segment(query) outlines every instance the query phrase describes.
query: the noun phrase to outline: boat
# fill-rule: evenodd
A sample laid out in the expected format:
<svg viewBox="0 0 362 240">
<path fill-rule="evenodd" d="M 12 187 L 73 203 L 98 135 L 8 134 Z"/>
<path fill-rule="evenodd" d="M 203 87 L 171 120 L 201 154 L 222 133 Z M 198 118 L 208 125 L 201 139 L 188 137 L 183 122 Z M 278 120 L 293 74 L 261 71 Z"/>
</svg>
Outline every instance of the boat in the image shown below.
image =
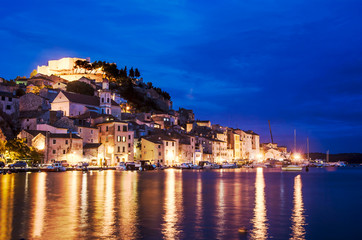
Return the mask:
<svg viewBox="0 0 362 240">
<path fill-rule="evenodd" d="M 187 163 L 183 163 L 178 167 L 181 169 L 191 169 L 190 165 Z"/>
<path fill-rule="evenodd" d="M 62 164 L 58 162 L 59 163 L 54 163 L 51 165 L 47 166 L 44 170 L 47 172 L 62 172 L 66 171 L 66 168 L 62 166 Z"/>
<path fill-rule="evenodd" d="M 281 168 L 283 172 L 284 171 L 301 171 L 302 169 L 302 167 L 297 165 L 289 165 Z"/>
<path fill-rule="evenodd" d="M 118 170 L 122 171 L 127 170 L 126 165 L 124 162 L 119 162 L 116 167 L 116 170 Z"/>
<path fill-rule="evenodd" d="M 233 163 L 224 162 L 221 164 L 221 168 L 237 168 L 237 165 Z"/>
<path fill-rule="evenodd" d="M 189 165 L 191 169 L 201 169 L 202 167 L 201 166 L 190 163 Z"/>
</svg>

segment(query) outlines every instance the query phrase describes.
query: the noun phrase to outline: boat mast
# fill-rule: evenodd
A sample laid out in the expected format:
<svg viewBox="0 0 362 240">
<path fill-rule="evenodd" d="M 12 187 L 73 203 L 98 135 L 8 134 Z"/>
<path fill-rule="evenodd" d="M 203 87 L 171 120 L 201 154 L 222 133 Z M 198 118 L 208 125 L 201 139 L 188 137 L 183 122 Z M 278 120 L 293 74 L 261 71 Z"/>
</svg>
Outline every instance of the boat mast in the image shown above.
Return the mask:
<svg viewBox="0 0 362 240">
<path fill-rule="evenodd" d="M 271 127 L 270 120 L 268 120 L 269 124 L 270 134 L 271 138 L 271 142 L 273 145 L 273 139 Z"/>
<path fill-rule="evenodd" d="M 309 161 L 310 160 L 309 155 L 309 137 L 307 137 L 307 160 Z"/>
<path fill-rule="evenodd" d="M 329 150 L 327 150 L 326 159 L 327 164 L 329 161 Z"/>
<path fill-rule="evenodd" d="M 294 153 L 296 153 L 296 129 L 294 129 Z"/>
</svg>

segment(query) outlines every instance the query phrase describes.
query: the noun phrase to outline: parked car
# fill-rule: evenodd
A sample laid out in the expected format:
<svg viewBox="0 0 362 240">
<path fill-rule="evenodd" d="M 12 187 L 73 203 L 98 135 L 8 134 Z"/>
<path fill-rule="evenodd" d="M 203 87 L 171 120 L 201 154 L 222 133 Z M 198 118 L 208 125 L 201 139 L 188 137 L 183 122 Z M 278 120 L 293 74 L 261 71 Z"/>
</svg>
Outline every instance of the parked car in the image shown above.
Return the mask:
<svg viewBox="0 0 362 240">
<path fill-rule="evenodd" d="M 18 161 L 14 163 L 9 165 L 9 167 L 19 167 L 23 168 L 27 167 L 27 163 L 23 161 Z"/>
<path fill-rule="evenodd" d="M 0 161 L 0 168 L 4 168 L 5 167 L 5 163 L 2 161 Z"/>
</svg>

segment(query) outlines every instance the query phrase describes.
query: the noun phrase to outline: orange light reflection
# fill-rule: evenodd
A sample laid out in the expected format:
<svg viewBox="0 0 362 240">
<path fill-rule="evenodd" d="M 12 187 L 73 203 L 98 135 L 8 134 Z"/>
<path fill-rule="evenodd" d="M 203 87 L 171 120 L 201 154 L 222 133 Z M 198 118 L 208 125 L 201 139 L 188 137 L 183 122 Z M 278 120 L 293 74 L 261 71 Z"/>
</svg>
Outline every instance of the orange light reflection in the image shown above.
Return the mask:
<svg viewBox="0 0 362 240">
<path fill-rule="evenodd" d="M 294 182 L 294 204 L 293 213 L 291 218 L 292 222 L 292 228 L 291 226 L 292 232 L 292 237 L 289 239 L 296 239 L 300 240 L 305 239 L 305 228 L 303 227 L 307 224 L 305 224 L 304 207 L 302 193 L 302 183 L 301 176 L 299 175 L 295 177 Z"/>
<path fill-rule="evenodd" d="M 256 176 L 255 189 L 255 198 L 254 217 L 252 221 L 253 225 L 253 229 L 251 233 L 251 238 L 254 239 L 266 239 L 268 238 L 268 234 L 267 232 L 268 228 L 266 210 L 265 194 L 264 190 L 265 186 L 263 171 L 263 168 L 257 168 Z"/>
</svg>

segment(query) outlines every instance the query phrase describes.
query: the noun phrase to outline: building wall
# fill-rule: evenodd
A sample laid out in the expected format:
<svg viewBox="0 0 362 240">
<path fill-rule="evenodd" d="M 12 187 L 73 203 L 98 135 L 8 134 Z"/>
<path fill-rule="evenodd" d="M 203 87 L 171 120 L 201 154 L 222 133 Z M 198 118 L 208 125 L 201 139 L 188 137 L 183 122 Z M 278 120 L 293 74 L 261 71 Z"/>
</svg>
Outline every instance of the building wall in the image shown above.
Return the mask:
<svg viewBox="0 0 362 240">
<path fill-rule="evenodd" d="M 99 143 L 99 129 L 97 128 L 85 127 L 81 126 L 77 126 L 77 130 L 79 135 L 83 140 L 83 144 L 88 143 Z"/>
<path fill-rule="evenodd" d="M 63 111 L 64 115 L 65 116 L 69 116 L 70 112 L 70 103 L 68 99 L 63 95 L 65 94 L 60 93 L 53 101 L 51 104 L 51 110 L 54 111 Z"/>
<path fill-rule="evenodd" d="M 113 122 L 111 123 L 104 123 L 98 125 L 100 143 L 104 144 L 104 151 L 101 155 L 107 160 L 107 165 L 114 165 L 118 162 L 123 162 L 134 161 L 134 135 L 133 131 L 128 131 L 128 123 Z M 123 127 L 126 127 L 126 131 L 124 131 Z"/>
<path fill-rule="evenodd" d="M 32 130 L 37 130 L 37 118 L 23 118 L 25 119 L 20 119 L 20 121 L 21 129 Z"/>
<path fill-rule="evenodd" d="M 9 115 L 11 115 L 15 113 L 18 113 L 19 109 L 19 100 L 18 98 L 5 96 L 0 96 L 0 109 L 5 113 Z"/>
<path fill-rule="evenodd" d="M 177 165 L 175 164 L 179 163 L 178 156 L 178 142 L 176 141 L 165 141 L 164 139 L 163 143 L 164 147 L 164 161 L 165 165 L 170 166 Z"/>
<path fill-rule="evenodd" d="M 164 148 L 163 143 L 155 143 L 142 138 L 141 141 L 141 160 L 149 160 L 153 163 L 157 163 L 164 164 Z"/>
</svg>

